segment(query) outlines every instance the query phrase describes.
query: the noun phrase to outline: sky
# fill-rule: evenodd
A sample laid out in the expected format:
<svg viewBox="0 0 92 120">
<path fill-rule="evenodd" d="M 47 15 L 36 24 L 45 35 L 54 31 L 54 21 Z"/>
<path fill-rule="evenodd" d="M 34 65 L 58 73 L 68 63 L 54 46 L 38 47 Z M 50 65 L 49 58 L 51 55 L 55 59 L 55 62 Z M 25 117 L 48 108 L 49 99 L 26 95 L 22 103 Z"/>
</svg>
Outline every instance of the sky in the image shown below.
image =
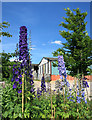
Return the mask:
<svg viewBox="0 0 92 120">
<path fill-rule="evenodd" d="M 13 36 L 11 37 L 2 37 L 2 50 L 3 50 L 8 53 L 12 53 L 14 52 L 16 48 L 16 44 L 19 43 L 19 35 L 20 27 L 22 26 L 26 26 L 27 28 L 27 38 L 29 38 L 29 33 L 31 29 L 31 42 L 32 48 L 31 52 L 32 56 L 32 63 L 37 64 L 40 62 L 43 57 L 53 57 L 52 51 L 53 52 L 57 50 L 57 49 L 62 47 L 63 45 L 61 44 L 67 41 L 59 34 L 59 30 L 67 30 L 63 27 L 58 25 L 62 22 L 66 22 L 65 21 L 62 17 L 67 17 L 66 12 L 65 10 L 64 12 L 64 8 L 71 8 L 69 9 L 73 11 L 73 9 L 79 8 L 81 11 L 82 12 L 86 12 L 86 10 L 88 14 L 86 18 L 85 17 L 85 22 L 88 22 L 86 28 L 87 31 L 89 36 L 90 36 L 90 2 L 2 2 L 2 21 L 5 21 L 10 23 L 10 25 L 9 27 L 4 29 L 4 31 L 8 32 Z"/>
</svg>

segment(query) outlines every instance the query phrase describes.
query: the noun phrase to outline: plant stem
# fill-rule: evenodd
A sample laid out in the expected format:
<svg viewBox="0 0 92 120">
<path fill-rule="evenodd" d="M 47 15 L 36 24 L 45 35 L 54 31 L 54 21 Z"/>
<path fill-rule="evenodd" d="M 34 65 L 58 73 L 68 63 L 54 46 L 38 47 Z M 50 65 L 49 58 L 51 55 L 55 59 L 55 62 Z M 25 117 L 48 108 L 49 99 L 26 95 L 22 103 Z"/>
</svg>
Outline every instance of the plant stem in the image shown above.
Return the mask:
<svg viewBox="0 0 92 120">
<path fill-rule="evenodd" d="M 22 120 L 24 117 L 24 73 L 22 76 Z"/>
<path fill-rule="evenodd" d="M 53 114 L 52 105 L 52 89 L 51 91 L 51 115 L 53 118 Z M 51 87 L 50 88 L 51 90 Z"/>
<path fill-rule="evenodd" d="M 75 83 L 76 95 L 76 106 L 78 106 L 77 101 L 77 80 L 75 76 Z M 78 109 L 77 107 L 77 111 L 78 113 Z M 78 120 L 78 115 L 77 118 Z"/>
<path fill-rule="evenodd" d="M 55 120 L 55 106 L 54 108 L 54 120 Z"/>
</svg>

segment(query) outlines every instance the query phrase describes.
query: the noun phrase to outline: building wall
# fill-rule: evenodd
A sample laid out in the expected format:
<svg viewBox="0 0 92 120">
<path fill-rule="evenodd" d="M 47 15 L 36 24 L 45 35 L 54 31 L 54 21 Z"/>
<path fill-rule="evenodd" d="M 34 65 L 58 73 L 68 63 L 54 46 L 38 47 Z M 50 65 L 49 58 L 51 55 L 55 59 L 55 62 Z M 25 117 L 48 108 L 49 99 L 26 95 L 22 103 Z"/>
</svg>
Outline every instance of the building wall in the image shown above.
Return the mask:
<svg viewBox="0 0 92 120">
<path fill-rule="evenodd" d="M 33 79 L 38 79 L 38 77 L 36 71 L 33 71 Z"/>
<path fill-rule="evenodd" d="M 59 75 L 59 72 L 58 67 L 54 67 L 52 62 L 51 65 L 52 71 L 51 75 Z"/>
<path fill-rule="evenodd" d="M 60 75 L 51 75 L 51 81 L 55 81 L 60 79 Z M 69 75 L 67 75 L 67 80 L 73 81 L 74 79 L 75 78 Z M 89 80 L 87 81 L 91 81 L 92 79 L 92 75 L 87 75 L 89 76 L 84 76 Z"/>
<path fill-rule="evenodd" d="M 48 60 L 43 58 L 40 64 L 39 65 L 38 75 L 38 79 L 41 80 L 44 72 L 44 75 L 45 79 L 50 80 L 50 69 L 51 71 L 50 66 L 50 61 L 48 61 Z M 49 69 L 48 67 L 49 65 Z"/>
</svg>

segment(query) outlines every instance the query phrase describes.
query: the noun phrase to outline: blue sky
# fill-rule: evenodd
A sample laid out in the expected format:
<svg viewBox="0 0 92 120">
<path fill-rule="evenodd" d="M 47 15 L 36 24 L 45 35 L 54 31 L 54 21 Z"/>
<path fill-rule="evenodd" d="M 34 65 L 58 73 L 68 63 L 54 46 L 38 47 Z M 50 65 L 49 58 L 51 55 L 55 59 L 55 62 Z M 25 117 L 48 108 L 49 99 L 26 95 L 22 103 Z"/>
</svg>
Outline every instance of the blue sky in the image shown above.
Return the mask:
<svg viewBox="0 0 92 120">
<path fill-rule="evenodd" d="M 6 21 L 10 23 L 10 27 L 3 30 L 10 32 L 8 33 L 12 34 L 12 38 L 2 37 L 2 50 L 3 50 L 8 53 L 8 52 L 11 53 L 15 51 L 16 47 L 16 45 L 19 41 L 19 28 L 22 26 L 26 26 L 28 30 L 28 36 L 27 36 L 29 39 L 29 32 L 31 29 L 31 38 L 32 46 L 33 48 L 31 52 L 32 56 L 32 63 L 36 63 L 35 64 L 39 63 L 43 56 L 44 57 L 53 57 L 52 52 L 53 52 L 59 48 L 63 47 L 62 46 L 62 44 L 59 44 L 65 42 L 65 39 L 60 36 L 59 34 L 59 30 L 66 30 L 62 27 L 58 25 L 62 22 L 64 22 L 64 19 L 61 17 L 67 17 L 66 12 L 65 10 L 64 12 L 64 8 L 70 8 L 70 10 L 72 10 L 78 8 L 82 11 L 80 12 L 86 12 L 86 10 L 88 14 L 85 20 L 86 21 L 88 22 L 86 28 L 87 31 L 90 37 L 90 3 L 88 2 L 3 2 L 2 5 L 2 21 Z"/>
</svg>

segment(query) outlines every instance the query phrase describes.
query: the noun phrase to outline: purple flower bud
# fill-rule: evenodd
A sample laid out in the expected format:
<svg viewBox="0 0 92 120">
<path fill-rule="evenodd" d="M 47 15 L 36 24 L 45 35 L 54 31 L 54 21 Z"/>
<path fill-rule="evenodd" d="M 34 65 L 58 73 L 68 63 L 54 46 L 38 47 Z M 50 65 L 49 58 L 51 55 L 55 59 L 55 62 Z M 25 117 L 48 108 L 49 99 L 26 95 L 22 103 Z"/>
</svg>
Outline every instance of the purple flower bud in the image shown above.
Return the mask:
<svg viewBox="0 0 92 120">
<path fill-rule="evenodd" d="M 85 96 L 85 92 L 83 92 L 82 95 L 83 98 Z"/>
<path fill-rule="evenodd" d="M 17 87 L 16 83 L 14 83 L 13 88 L 13 89 Z"/>
<path fill-rule="evenodd" d="M 46 88 L 44 76 L 43 75 L 41 82 L 41 90 L 42 92 L 46 92 Z"/>
<path fill-rule="evenodd" d="M 18 74 L 18 71 L 15 71 L 15 74 Z"/>
<path fill-rule="evenodd" d="M 80 103 L 82 101 L 78 100 L 77 99 L 77 103 Z"/>
<path fill-rule="evenodd" d="M 60 78 L 63 79 L 63 75 L 65 77 L 64 82 L 63 86 L 62 83 L 61 84 L 63 87 L 64 85 L 65 84 L 68 88 L 70 86 L 69 82 L 66 80 L 67 76 L 66 72 L 65 63 L 63 57 L 64 56 L 58 56 L 58 67 Z"/>
<path fill-rule="evenodd" d="M 18 90 L 18 93 L 21 93 L 22 91 L 23 90 Z"/>
<path fill-rule="evenodd" d="M 88 82 L 87 81 L 83 81 L 83 87 L 85 88 L 89 87 Z"/>
<path fill-rule="evenodd" d="M 69 91 L 72 91 L 71 87 L 70 89 L 69 87 Z"/>
<path fill-rule="evenodd" d="M 14 80 L 12 77 L 11 81 L 13 82 Z"/>
<path fill-rule="evenodd" d="M 22 78 L 22 75 L 20 73 L 19 78 Z"/>
<path fill-rule="evenodd" d="M 79 91 L 78 90 L 77 95 L 79 95 Z"/>
<path fill-rule="evenodd" d="M 87 104 L 87 101 L 84 102 Z"/>
<path fill-rule="evenodd" d="M 19 78 L 16 78 L 15 80 L 16 82 L 19 81 Z"/>
<path fill-rule="evenodd" d="M 70 97 L 67 97 L 67 99 L 70 99 Z"/>
<path fill-rule="evenodd" d="M 19 81 L 19 84 L 22 84 L 22 81 Z"/>
</svg>

